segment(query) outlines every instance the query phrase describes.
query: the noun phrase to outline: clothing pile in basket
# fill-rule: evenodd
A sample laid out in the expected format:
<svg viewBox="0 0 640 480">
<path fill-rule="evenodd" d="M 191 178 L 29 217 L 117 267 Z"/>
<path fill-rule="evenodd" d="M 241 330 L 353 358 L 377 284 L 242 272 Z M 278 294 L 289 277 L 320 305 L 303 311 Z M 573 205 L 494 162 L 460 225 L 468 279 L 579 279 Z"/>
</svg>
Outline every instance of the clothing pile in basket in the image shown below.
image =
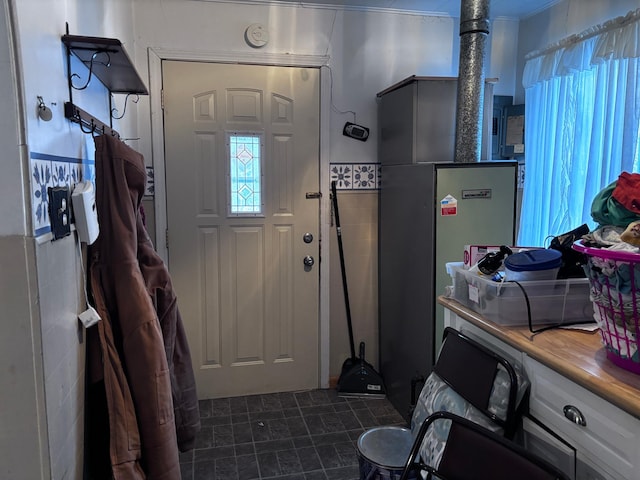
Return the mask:
<svg viewBox="0 0 640 480">
<path fill-rule="evenodd" d="M 583 242 L 585 246 L 627 251 L 634 253 L 640 253 L 640 174 L 622 172 L 618 179 L 599 192 L 593 200 L 591 210 L 591 215 L 594 221 L 598 223 L 598 228 L 583 237 Z"/>
<path fill-rule="evenodd" d="M 640 174 L 632 174 L 624 171 L 618 179 L 599 192 L 592 202 L 591 214 L 593 219 L 599 224 L 598 228 L 582 237 L 583 246 L 635 253 L 640 253 Z M 628 294 L 633 290 L 640 287 L 640 275 L 634 275 L 636 285 L 631 284 L 632 275 L 629 268 L 634 266 L 608 259 L 595 257 L 591 259 L 592 267 L 596 267 L 599 274 L 608 278 L 609 284 L 614 285 L 617 291 L 623 294 Z"/>
<path fill-rule="evenodd" d="M 640 298 L 640 175 L 624 172 L 616 180 L 597 194 L 592 203 L 591 214 L 598 227 L 582 237 L 582 245 L 592 248 L 617 252 L 621 255 L 589 255 L 585 270 L 591 284 L 591 299 L 594 304 L 594 318 L 598 323 L 606 346 L 618 356 L 640 362 L 638 347 L 636 339 L 638 335 L 637 314 L 637 303 Z M 639 260 L 634 259 L 637 253 Z"/>
</svg>

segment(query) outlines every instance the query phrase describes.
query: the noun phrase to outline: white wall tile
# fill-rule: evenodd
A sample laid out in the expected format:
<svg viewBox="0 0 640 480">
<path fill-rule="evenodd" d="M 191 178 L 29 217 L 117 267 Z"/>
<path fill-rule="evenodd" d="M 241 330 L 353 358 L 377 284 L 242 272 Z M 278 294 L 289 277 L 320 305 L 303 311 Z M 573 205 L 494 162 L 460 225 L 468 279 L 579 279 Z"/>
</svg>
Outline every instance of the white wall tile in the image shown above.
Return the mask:
<svg viewBox="0 0 640 480">
<path fill-rule="evenodd" d="M 84 330 L 80 329 L 77 317 L 78 312 L 84 309 L 84 297 L 80 264 L 80 253 L 77 248 L 76 235 L 72 234 L 59 240 L 42 242 L 36 248 L 39 300 L 41 314 L 42 348 L 48 429 L 48 439 L 51 450 L 51 458 L 54 478 L 74 478 L 63 476 L 67 470 L 75 471 L 83 461 L 82 437 L 76 435 L 78 421 L 82 422 L 81 414 L 84 410 L 85 353 Z M 62 166 L 77 165 L 66 162 L 51 162 Z M 71 169 L 63 168 L 61 172 L 67 172 L 71 175 Z M 60 180 L 69 180 L 61 175 Z"/>
<path fill-rule="evenodd" d="M 25 480 L 48 478 L 48 444 L 46 436 L 41 433 L 47 431 L 44 393 L 43 370 L 37 300 L 35 256 L 33 240 L 18 236 L 0 236 L 0 285 L 0 302 L 1 308 L 0 321 L 0 378 L 0 478 L 6 479 Z"/>
<path fill-rule="evenodd" d="M 84 398 L 79 398 L 77 404 L 77 408 L 68 408 L 78 414 L 66 432 L 66 436 L 56 450 L 56 456 L 52 460 L 52 479 L 83 479 L 83 464 L 77 460 L 83 458 L 84 438 Z M 81 392 L 80 388 L 75 392 Z"/>
</svg>

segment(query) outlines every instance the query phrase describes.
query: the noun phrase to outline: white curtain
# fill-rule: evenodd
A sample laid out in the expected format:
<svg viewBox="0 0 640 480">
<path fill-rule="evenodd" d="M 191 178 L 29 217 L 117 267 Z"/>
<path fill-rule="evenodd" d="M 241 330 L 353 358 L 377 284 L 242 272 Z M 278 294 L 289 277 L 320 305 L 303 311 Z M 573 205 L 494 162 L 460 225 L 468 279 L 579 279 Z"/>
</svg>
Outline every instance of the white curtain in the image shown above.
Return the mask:
<svg viewBox="0 0 640 480">
<path fill-rule="evenodd" d="M 622 171 L 638 172 L 640 168 L 640 9 L 565 40 L 543 51 L 530 54 L 523 73 L 526 111 L 525 130 L 526 153 L 524 189 L 518 245 L 548 246 L 551 237 L 566 232 L 587 222 L 592 229 L 596 227 L 590 214 L 592 200 L 600 190 L 617 179 Z"/>
</svg>

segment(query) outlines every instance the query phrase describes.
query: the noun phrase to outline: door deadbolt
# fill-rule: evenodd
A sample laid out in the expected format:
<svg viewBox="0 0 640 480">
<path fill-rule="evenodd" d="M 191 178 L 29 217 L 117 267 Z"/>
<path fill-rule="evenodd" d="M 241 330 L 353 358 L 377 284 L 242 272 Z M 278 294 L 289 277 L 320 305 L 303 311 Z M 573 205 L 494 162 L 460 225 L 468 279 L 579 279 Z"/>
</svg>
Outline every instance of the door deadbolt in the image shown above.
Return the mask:
<svg viewBox="0 0 640 480">
<path fill-rule="evenodd" d="M 309 255 L 308 255 L 304 257 L 303 261 L 304 265 L 308 267 L 312 267 L 313 266 L 315 262 L 313 257 Z"/>
<path fill-rule="evenodd" d="M 303 241 L 308 244 L 312 242 L 313 240 L 313 235 L 310 233 L 308 232 L 303 235 Z"/>
</svg>

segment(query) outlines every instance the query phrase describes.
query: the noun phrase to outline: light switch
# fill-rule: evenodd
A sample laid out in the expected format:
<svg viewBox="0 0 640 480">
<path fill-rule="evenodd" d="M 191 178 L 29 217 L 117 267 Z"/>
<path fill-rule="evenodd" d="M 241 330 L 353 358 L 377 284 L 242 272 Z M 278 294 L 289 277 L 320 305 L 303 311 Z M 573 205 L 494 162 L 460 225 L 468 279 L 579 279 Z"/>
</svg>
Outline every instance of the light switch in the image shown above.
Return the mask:
<svg viewBox="0 0 640 480">
<path fill-rule="evenodd" d="M 60 186 L 56 187 L 48 187 L 49 207 L 49 212 L 51 227 L 54 241 L 70 234 L 70 228 L 68 202 L 69 190 L 68 186 Z"/>
</svg>

